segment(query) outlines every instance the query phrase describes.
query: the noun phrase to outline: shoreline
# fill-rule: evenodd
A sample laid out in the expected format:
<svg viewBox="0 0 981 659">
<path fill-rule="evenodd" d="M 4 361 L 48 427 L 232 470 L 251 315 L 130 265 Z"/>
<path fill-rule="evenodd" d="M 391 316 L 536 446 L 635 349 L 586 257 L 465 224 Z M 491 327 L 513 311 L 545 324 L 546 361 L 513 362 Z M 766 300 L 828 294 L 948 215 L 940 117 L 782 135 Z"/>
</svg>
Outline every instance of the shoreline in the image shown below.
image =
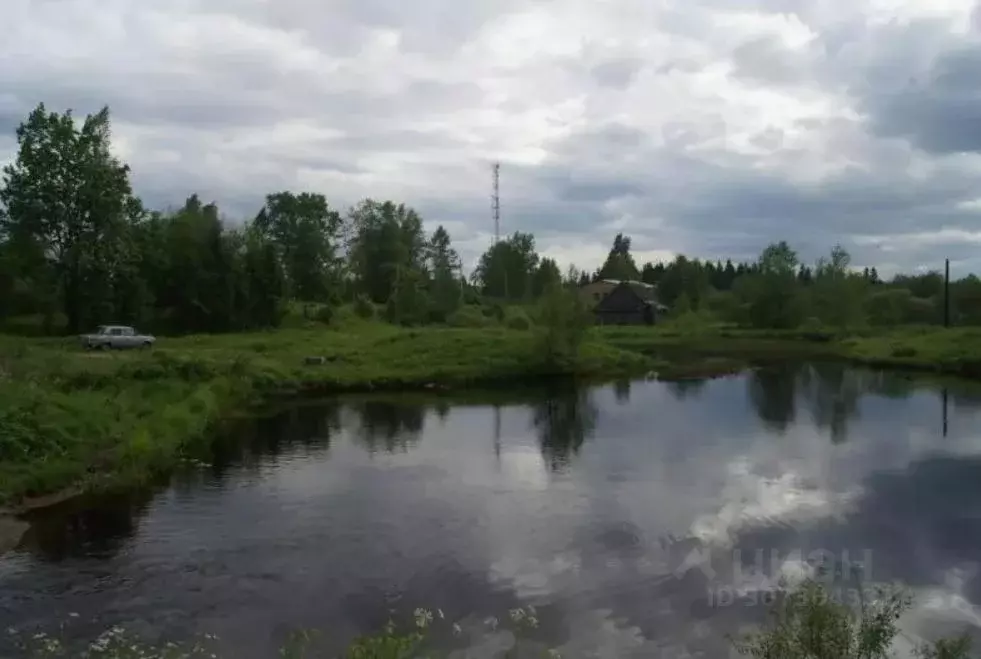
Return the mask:
<svg viewBox="0 0 981 659">
<path fill-rule="evenodd" d="M 67 349 L 55 342 L 1 339 L 22 344 L 23 373 L 44 375 L 27 388 L 8 381 L 0 383 L 23 401 L 21 425 L 13 427 L 28 441 L 51 441 L 52 453 L 0 468 L 0 523 L 88 492 L 136 486 L 171 472 L 184 461 L 204 456 L 217 427 L 255 409 L 298 398 L 368 392 L 452 393 L 476 388 L 493 389 L 572 379 L 591 382 L 643 377 L 665 381 L 721 377 L 772 361 L 835 360 L 864 367 L 981 381 L 981 330 L 923 330 L 838 337 L 824 333 L 731 331 L 672 333 L 662 328 L 599 328 L 590 334 L 576 363 L 563 369 L 547 369 L 537 357 L 533 331 L 378 328 L 365 333 L 305 330 L 177 339 L 149 354 L 93 355 Z"/>
</svg>

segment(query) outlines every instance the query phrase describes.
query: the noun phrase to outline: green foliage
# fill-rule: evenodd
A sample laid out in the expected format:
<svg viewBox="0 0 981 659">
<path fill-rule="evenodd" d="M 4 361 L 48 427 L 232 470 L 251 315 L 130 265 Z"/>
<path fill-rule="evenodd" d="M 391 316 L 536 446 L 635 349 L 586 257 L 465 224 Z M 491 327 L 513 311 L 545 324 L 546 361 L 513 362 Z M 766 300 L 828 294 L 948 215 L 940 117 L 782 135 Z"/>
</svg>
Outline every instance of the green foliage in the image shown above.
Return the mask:
<svg viewBox="0 0 981 659">
<path fill-rule="evenodd" d="M 505 317 L 505 326 L 509 329 L 524 331 L 530 329 L 532 325 L 531 319 L 523 308 L 511 308 L 507 309 Z"/>
<path fill-rule="evenodd" d="M 478 328 L 487 326 L 490 322 L 484 314 L 482 309 L 476 306 L 470 305 L 466 305 L 459 308 L 448 317 L 447 322 L 451 327 L 468 328 Z"/>
<path fill-rule="evenodd" d="M 339 235 L 342 225 L 341 214 L 331 210 L 324 195 L 308 193 L 296 194 L 286 191 L 266 196 L 266 203 L 255 219 L 253 225 L 256 232 L 275 245 L 283 264 L 291 296 L 306 300 L 326 301 L 338 284 L 340 271 L 339 246 Z"/>
<path fill-rule="evenodd" d="M 785 594 L 771 611 L 773 619 L 769 627 L 734 640 L 736 651 L 758 659 L 886 659 L 899 631 L 897 621 L 912 601 L 901 591 L 884 589 L 859 612 L 832 600 L 821 584 L 811 580 Z M 459 623 L 452 623 L 441 611 L 416 608 L 410 630 L 399 630 L 391 620 L 376 633 L 356 637 L 340 654 L 347 659 L 408 659 L 421 656 L 435 656 L 429 647 L 434 627 L 445 627 L 444 633 L 459 636 L 463 631 Z M 120 627 L 113 627 L 98 636 L 84 651 L 84 656 L 96 659 L 188 659 L 219 656 L 214 647 L 217 637 L 207 634 L 195 642 L 149 645 Z M 565 430 L 542 438 L 546 450 L 554 453 L 554 460 L 560 463 L 576 446 L 552 445 L 553 439 L 581 436 L 592 423 L 592 411 L 581 409 L 582 402 L 561 393 L 536 412 L 535 424 L 558 425 Z M 78 655 L 61 636 L 38 632 L 26 634 L 12 628 L 9 633 L 18 648 L 29 659 L 60 659 Z M 517 641 L 513 651 L 525 657 L 521 637 L 539 627 L 538 613 L 533 606 L 509 610 L 506 618 L 488 617 L 483 624 L 490 631 L 509 629 Z M 965 635 L 920 645 L 914 652 L 923 659 L 967 659 L 971 640 Z M 314 630 L 299 630 L 291 633 L 278 654 L 283 659 L 305 659 L 324 655 L 314 646 L 321 633 Z M 561 655 L 551 648 L 541 655 L 556 659 Z"/>
<path fill-rule="evenodd" d="M 866 323 L 864 303 L 868 282 L 867 278 L 849 270 L 850 256 L 840 245 L 833 247 L 829 259 L 820 259 L 815 268 L 810 292 L 812 313 L 825 324 L 839 329 L 862 326 Z"/>
<path fill-rule="evenodd" d="M 0 201 L 5 211 L 0 216 L 0 233 L 10 242 L 5 251 L 6 286 L 12 293 L 25 284 L 38 294 L 35 311 L 48 314 L 60 307 L 65 313 L 69 332 L 77 332 L 96 321 L 98 317 L 125 315 L 126 311 L 139 306 L 139 292 L 130 285 L 140 258 L 133 246 L 132 226 L 143 215 L 139 202 L 132 195 L 128 177 L 129 169 L 111 154 L 109 108 L 87 117 L 79 126 L 70 112 L 48 112 L 41 103 L 17 129 L 18 155 L 13 163 L 4 167 Z"/>
<path fill-rule="evenodd" d="M 417 650 L 425 638 L 421 632 L 414 632 L 406 634 L 396 632 L 393 626 L 387 626 L 383 633 L 377 635 L 365 636 L 358 638 L 350 645 L 344 655 L 349 659 L 408 659 L 415 656 Z"/>
<path fill-rule="evenodd" d="M 578 294 L 562 286 L 552 286 L 543 296 L 539 303 L 537 322 L 539 338 L 538 347 L 544 362 L 550 369 L 561 371 L 573 371 L 579 357 L 579 353 L 589 322 L 589 317 Z"/>
<path fill-rule="evenodd" d="M 434 322 L 444 322 L 462 304 L 463 292 L 463 285 L 460 278 L 461 264 L 459 256 L 451 246 L 449 235 L 443 227 L 439 226 L 429 239 L 427 263 L 428 269 L 431 274 L 431 282 L 429 286 L 429 319 Z"/>
<path fill-rule="evenodd" d="M 483 254 L 474 273 L 474 281 L 480 287 L 482 294 L 488 297 L 509 301 L 516 301 L 531 297 L 533 293 L 533 284 L 539 265 L 539 256 L 535 250 L 534 236 L 516 231 L 515 234 L 498 242 Z"/>
<path fill-rule="evenodd" d="M 782 597 L 774 610 L 772 624 L 762 631 L 750 634 L 735 643 L 739 652 L 759 659 L 883 659 L 889 655 L 890 646 L 898 633 L 897 621 L 912 601 L 902 591 L 881 589 L 858 613 L 844 604 L 834 601 L 819 582 L 809 581 Z M 969 645 L 966 639 L 944 640 L 920 649 L 921 655 L 927 657 L 966 658 Z"/>
<path fill-rule="evenodd" d="M 640 280 L 640 272 L 630 253 L 631 241 L 629 236 L 618 233 L 614 239 L 613 245 L 606 260 L 599 270 L 596 278 L 603 279 L 628 280 Z"/>
<path fill-rule="evenodd" d="M 367 320 L 372 319 L 376 316 L 376 308 L 369 298 L 365 295 L 359 293 L 354 300 L 354 312 L 359 318 Z"/>
<path fill-rule="evenodd" d="M 426 240 L 422 231 L 422 220 L 416 211 L 401 204 L 397 205 L 390 201 L 382 202 L 366 199 L 349 213 L 350 230 L 353 235 L 349 249 L 349 267 L 356 280 L 358 289 L 376 304 L 387 304 L 396 294 L 397 287 L 407 278 L 424 270 L 427 250 Z"/>
</svg>

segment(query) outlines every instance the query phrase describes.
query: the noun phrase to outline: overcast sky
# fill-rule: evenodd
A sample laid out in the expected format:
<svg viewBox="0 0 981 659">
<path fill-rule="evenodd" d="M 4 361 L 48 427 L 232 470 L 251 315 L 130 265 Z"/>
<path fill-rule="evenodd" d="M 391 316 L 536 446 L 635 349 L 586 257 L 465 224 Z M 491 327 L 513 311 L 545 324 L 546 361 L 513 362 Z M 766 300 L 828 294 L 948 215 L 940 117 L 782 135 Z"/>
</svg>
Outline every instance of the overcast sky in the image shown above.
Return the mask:
<svg viewBox="0 0 981 659">
<path fill-rule="evenodd" d="M 468 264 L 488 246 L 492 234 L 490 162 L 501 161 L 502 231 L 533 231 L 540 250 L 566 264 L 597 268 L 617 231 L 630 234 L 638 261 L 686 255 L 750 259 L 769 241 L 786 238 L 809 262 L 839 241 L 852 251 L 855 265 L 876 265 L 883 271 L 941 266 L 948 255 L 955 273 L 981 269 L 981 13 L 971 0 L 252 0 L 4 0 L 0 45 L 0 161 L 12 158 L 13 130 L 37 102 L 83 114 L 110 105 L 117 150 L 132 166 L 135 189 L 151 207 L 176 206 L 194 191 L 236 220 L 255 215 L 264 194 L 282 189 L 321 191 L 335 207 L 345 208 L 367 196 L 403 201 L 421 210 L 430 228 L 446 225 Z"/>
</svg>

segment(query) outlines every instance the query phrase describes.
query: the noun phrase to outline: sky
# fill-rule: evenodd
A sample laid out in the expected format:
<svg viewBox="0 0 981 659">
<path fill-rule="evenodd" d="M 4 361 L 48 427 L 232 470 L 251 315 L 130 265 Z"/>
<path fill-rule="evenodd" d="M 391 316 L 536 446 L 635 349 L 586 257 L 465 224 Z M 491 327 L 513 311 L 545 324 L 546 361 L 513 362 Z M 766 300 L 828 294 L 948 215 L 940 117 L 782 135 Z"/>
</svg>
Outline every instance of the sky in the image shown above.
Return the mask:
<svg viewBox="0 0 981 659">
<path fill-rule="evenodd" d="M 14 157 L 14 129 L 37 103 L 83 115 L 109 104 L 116 152 L 131 165 L 134 188 L 151 208 L 178 207 L 191 192 L 217 204 L 232 222 L 254 217 L 265 194 L 283 190 L 321 192 L 342 211 L 366 197 L 401 201 L 419 210 L 430 230 L 443 223 L 469 266 L 492 243 L 491 162 L 501 162 L 501 233 L 533 232 L 540 253 L 591 270 L 600 265 L 618 231 L 630 235 L 637 262 L 687 256 L 752 259 L 771 241 L 786 239 L 808 263 L 842 243 L 858 266 L 876 266 L 881 273 L 941 268 L 949 256 L 954 276 L 981 271 L 981 10 L 968 0 L 324 0 L 5 0 L 0 42 L 0 163 Z"/>
</svg>

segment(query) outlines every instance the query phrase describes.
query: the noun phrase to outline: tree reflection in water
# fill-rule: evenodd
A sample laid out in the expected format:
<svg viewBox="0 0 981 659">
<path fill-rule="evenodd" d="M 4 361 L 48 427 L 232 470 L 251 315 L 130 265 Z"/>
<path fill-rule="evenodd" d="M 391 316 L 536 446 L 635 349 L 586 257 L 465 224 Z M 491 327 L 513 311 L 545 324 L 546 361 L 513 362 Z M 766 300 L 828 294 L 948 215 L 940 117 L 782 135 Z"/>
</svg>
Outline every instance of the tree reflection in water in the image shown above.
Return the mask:
<svg viewBox="0 0 981 659">
<path fill-rule="evenodd" d="M 703 378 L 683 378 L 685 379 L 673 380 L 665 382 L 668 391 L 679 401 L 691 398 L 697 398 L 704 388 L 708 380 Z"/>
<path fill-rule="evenodd" d="M 759 368 L 751 372 L 748 379 L 748 392 L 750 401 L 760 420 L 770 429 L 782 434 L 794 422 L 796 415 L 796 384 L 801 366 L 796 364 L 781 364 Z"/>
<path fill-rule="evenodd" d="M 351 401 L 348 407 L 358 418 L 359 422 L 355 437 L 370 453 L 384 451 L 389 453 L 406 452 L 419 441 L 425 424 L 426 409 L 424 405 L 400 402 L 394 399 L 365 399 Z"/>
<path fill-rule="evenodd" d="M 211 459 L 211 476 L 219 481 L 223 480 L 229 467 L 235 465 L 250 471 L 259 471 L 264 463 L 281 455 L 284 451 L 297 444 L 313 447 L 325 451 L 329 449 L 332 436 L 337 432 L 341 425 L 340 418 L 341 403 L 334 398 L 315 403 L 291 406 L 276 414 L 241 421 L 219 436 L 212 448 Z"/>
<path fill-rule="evenodd" d="M 909 397 L 915 390 L 915 382 L 902 374 L 881 372 L 854 368 L 842 362 L 817 362 L 809 364 L 792 364 L 770 365 L 756 369 L 748 377 L 748 395 L 754 410 L 767 427 L 782 434 L 795 421 L 797 413 L 802 409 L 808 411 L 817 427 L 828 431 L 831 441 L 836 444 L 847 441 L 850 422 L 859 417 L 862 397 L 869 395 L 898 399 Z"/>
<path fill-rule="evenodd" d="M 631 381 L 627 379 L 619 380 L 614 383 L 614 393 L 615 399 L 618 404 L 625 404 L 629 403 L 631 390 Z"/>
<path fill-rule="evenodd" d="M 571 382 L 553 384 L 548 388 L 544 399 L 533 405 L 533 424 L 538 436 L 540 448 L 544 459 L 552 471 L 561 471 L 567 468 L 572 457 L 577 455 L 585 440 L 592 437 L 598 416 L 598 410 L 588 389 L 578 386 Z"/>
</svg>

